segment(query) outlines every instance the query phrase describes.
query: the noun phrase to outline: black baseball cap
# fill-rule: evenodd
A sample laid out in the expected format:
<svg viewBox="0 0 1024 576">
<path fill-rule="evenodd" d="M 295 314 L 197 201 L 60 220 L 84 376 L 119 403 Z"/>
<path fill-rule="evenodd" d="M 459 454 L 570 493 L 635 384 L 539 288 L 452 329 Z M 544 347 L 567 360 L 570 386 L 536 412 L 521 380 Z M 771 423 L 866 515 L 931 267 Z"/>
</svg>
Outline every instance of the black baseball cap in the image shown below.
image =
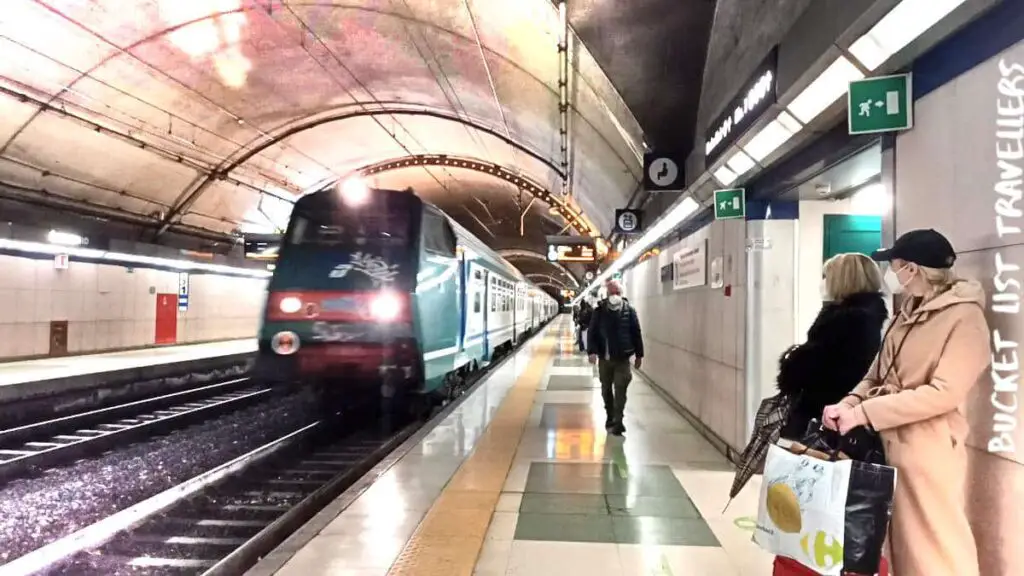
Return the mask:
<svg viewBox="0 0 1024 576">
<path fill-rule="evenodd" d="M 872 255 L 872 259 L 879 262 L 890 262 L 894 259 L 900 259 L 930 268 L 947 269 L 952 267 L 956 259 L 956 254 L 951 244 L 945 236 L 933 229 L 919 229 L 910 231 L 900 236 L 895 242 L 891 248 L 877 250 Z"/>
</svg>

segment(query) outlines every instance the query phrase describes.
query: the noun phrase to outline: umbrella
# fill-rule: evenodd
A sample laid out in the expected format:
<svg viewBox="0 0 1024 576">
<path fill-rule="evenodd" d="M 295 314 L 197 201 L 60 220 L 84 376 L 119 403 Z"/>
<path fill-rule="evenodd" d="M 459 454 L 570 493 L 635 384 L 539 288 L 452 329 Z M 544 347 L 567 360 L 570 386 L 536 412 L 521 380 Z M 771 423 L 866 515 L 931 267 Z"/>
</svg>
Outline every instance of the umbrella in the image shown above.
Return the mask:
<svg viewBox="0 0 1024 576">
<path fill-rule="evenodd" d="M 770 445 L 774 444 L 779 440 L 782 427 L 789 413 L 792 403 L 788 396 L 779 394 L 762 401 L 757 411 L 752 434 L 748 444 L 740 456 L 738 468 L 729 494 L 730 502 L 738 494 L 756 472 L 762 468 Z"/>
</svg>

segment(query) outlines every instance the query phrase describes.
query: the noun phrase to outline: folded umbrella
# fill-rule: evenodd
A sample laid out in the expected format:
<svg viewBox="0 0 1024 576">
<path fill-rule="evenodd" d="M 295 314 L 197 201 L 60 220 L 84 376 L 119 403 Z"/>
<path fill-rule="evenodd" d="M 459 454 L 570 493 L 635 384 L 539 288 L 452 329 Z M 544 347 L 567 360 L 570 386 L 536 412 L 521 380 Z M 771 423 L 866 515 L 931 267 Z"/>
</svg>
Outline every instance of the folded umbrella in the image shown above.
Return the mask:
<svg viewBox="0 0 1024 576">
<path fill-rule="evenodd" d="M 753 475 L 763 467 L 769 447 L 779 440 L 782 428 L 789 414 L 792 404 L 790 397 L 779 394 L 762 401 L 756 413 L 754 427 L 749 441 L 739 458 L 738 468 L 729 495 L 730 503 L 748 482 Z"/>
</svg>

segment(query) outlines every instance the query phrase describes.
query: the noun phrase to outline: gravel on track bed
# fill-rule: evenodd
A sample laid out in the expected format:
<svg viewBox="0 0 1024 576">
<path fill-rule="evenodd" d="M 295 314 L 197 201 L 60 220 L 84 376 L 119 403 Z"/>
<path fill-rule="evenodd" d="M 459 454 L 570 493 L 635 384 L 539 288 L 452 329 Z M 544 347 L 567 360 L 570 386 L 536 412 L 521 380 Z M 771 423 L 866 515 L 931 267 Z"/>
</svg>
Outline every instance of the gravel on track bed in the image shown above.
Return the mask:
<svg viewBox="0 0 1024 576">
<path fill-rule="evenodd" d="M 158 437 L 117 448 L 99 456 L 48 470 L 36 476 L 12 481 L 0 487 L 0 564 L 5 563 L 248 452 L 312 421 L 309 405 L 298 395 L 273 398 L 222 417 L 197 424 Z"/>
</svg>

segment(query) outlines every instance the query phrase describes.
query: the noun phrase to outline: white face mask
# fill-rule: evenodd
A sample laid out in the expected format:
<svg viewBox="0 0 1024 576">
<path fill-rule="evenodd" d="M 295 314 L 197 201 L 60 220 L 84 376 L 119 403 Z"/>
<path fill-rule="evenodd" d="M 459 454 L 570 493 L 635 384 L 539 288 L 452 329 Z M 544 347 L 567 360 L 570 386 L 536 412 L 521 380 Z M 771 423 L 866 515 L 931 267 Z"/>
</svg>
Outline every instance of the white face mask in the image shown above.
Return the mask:
<svg viewBox="0 0 1024 576">
<path fill-rule="evenodd" d="M 613 294 L 608 296 L 608 301 L 610 305 L 614 307 L 618 307 L 622 302 L 622 296 L 617 294 Z"/>
<path fill-rule="evenodd" d="M 821 300 L 824 302 L 828 302 L 831 301 L 831 298 L 827 291 L 825 278 L 823 278 L 820 283 L 820 288 L 819 286 Z"/>
<path fill-rule="evenodd" d="M 896 271 L 890 266 L 887 270 L 884 276 L 884 282 L 892 294 L 898 294 L 902 293 L 905 287 L 903 283 L 900 281 Z M 899 270 L 905 269 L 907 267 L 905 266 Z"/>
</svg>

